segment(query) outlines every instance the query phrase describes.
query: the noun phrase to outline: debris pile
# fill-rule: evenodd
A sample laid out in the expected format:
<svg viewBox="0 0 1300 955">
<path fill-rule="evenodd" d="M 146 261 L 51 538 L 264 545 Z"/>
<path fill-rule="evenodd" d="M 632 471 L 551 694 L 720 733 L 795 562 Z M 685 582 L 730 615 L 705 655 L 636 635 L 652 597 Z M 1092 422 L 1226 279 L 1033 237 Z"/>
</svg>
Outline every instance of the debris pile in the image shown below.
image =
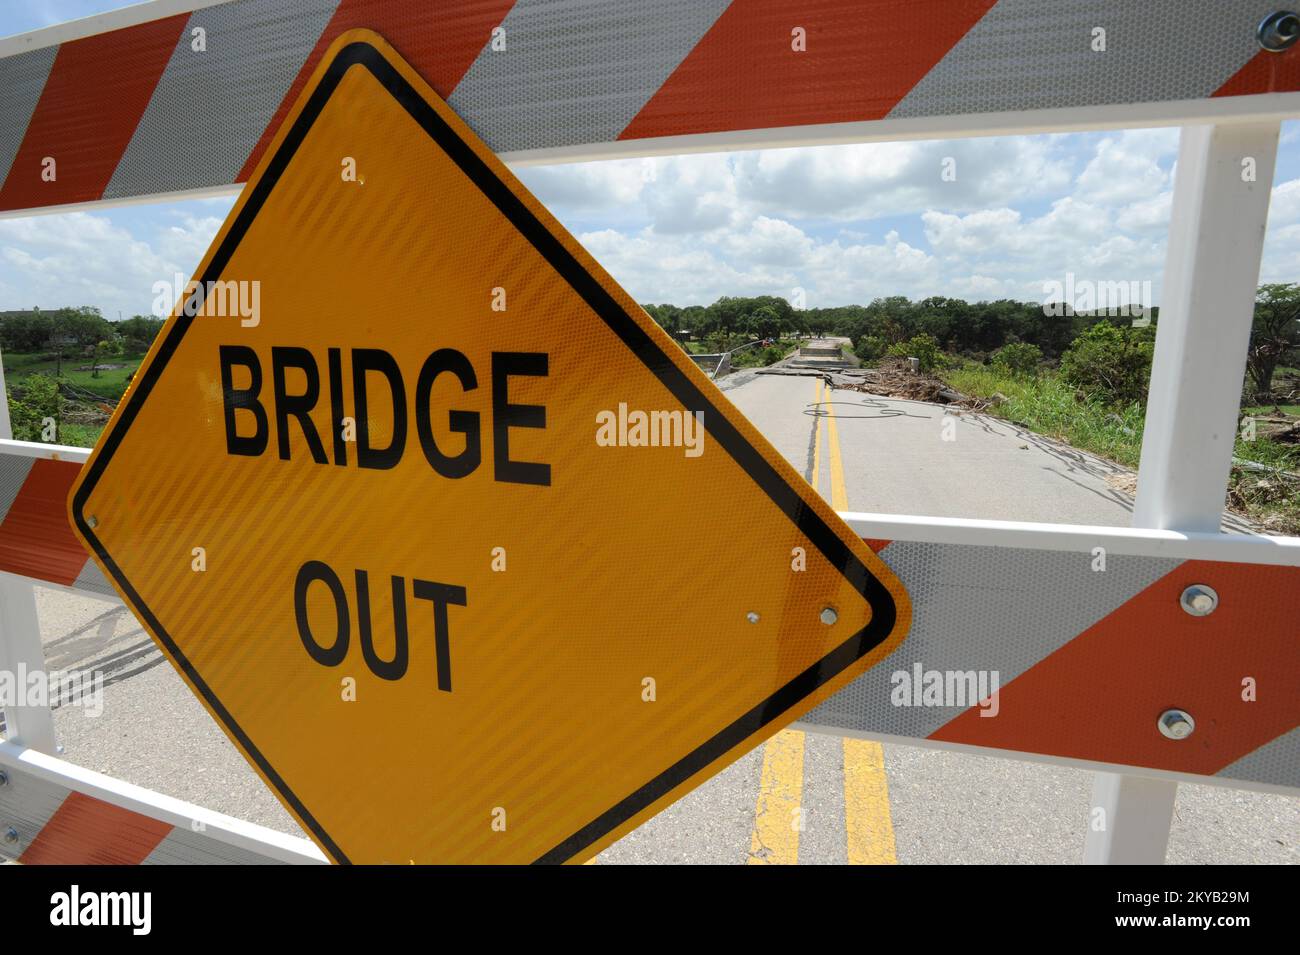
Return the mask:
<svg viewBox="0 0 1300 955">
<path fill-rule="evenodd" d="M 1300 416 L 1291 415 L 1281 411 L 1271 414 L 1257 414 L 1252 416 L 1259 436 L 1282 443 L 1293 444 L 1300 443 Z"/>
<path fill-rule="evenodd" d="M 999 403 L 998 396 L 988 399 L 972 398 L 957 391 L 938 378 L 928 373 L 912 371 L 906 358 L 888 357 L 881 360 L 878 366 L 831 374 L 832 382 L 837 388 L 844 388 L 888 398 L 922 401 L 957 406 L 972 410 L 980 411 Z"/>
</svg>

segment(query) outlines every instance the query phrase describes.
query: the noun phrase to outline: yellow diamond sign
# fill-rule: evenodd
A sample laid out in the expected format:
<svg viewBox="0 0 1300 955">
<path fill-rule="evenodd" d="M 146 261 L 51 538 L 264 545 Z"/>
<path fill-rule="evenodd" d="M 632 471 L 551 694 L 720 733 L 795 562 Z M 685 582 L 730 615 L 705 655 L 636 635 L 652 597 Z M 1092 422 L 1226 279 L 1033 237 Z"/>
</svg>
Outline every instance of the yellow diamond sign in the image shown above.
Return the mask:
<svg viewBox="0 0 1300 955">
<path fill-rule="evenodd" d="M 159 337 L 71 494 L 71 515 L 82 541 L 212 715 L 322 850 L 338 862 L 565 862 L 585 859 L 712 775 L 885 656 L 903 639 L 911 608 L 896 578 L 394 51 L 372 32 L 352 31 L 334 43 L 270 147 Z"/>
</svg>

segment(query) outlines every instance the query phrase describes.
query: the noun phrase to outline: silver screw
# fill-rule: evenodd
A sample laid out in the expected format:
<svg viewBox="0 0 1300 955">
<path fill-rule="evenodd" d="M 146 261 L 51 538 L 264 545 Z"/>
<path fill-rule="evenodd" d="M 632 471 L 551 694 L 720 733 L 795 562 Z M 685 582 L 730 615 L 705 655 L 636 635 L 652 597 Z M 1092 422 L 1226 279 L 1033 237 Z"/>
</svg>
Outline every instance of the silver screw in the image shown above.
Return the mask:
<svg viewBox="0 0 1300 955">
<path fill-rule="evenodd" d="M 758 623 L 760 619 L 760 615 L 756 612 L 751 611 L 746 615 L 746 619 L 752 624 Z"/>
<path fill-rule="evenodd" d="M 6 830 L 4 837 L 6 842 L 11 843 L 15 843 L 19 841 L 19 833 L 14 827 L 10 826 Z"/>
<path fill-rule="evenodd" d="M 826 607 L 821 612 L 819 616 L 820 621 L 825 625 L 830 626 L 836 623 L 838 619 L 838 615 L 834 608 Z"/>
<path fill-rule="evenodd" d="M 94 515 L 88 515 L 86 522 L 88 527 L 95 529 L 98 525 L 98 518 Z"/>
<path fill-rule="evenodd" d="M 1194 720 L 1190 714 L 1180 709 L 1170 709 L 1161 714 L 1158 721 L 1158 728 L 1165 737 L 1175 740 L 1183 740 L 1192 734 L 1195 728 Z"/>
<path fill-rule="evenodd" d="M 1291 47 L 1300 37 L 1300 15 L 1291 11 L 1279 11 L 1270 15 L 1260 22 L 1257 28 L 1257 39 L 1260 46 L 1266 51 L 1280 53 Z"/>
<path fill-rule="evenodd" d="M 1180 598 L 1180 604 L 1186 613 L 1193 616 L 1202 617 L 1207 616 L 1218 607 L 1218 596 L 1216 591 L 1207 585 L 1201 584 L 1194 584 L 1185 589 Z"/>
</svg>

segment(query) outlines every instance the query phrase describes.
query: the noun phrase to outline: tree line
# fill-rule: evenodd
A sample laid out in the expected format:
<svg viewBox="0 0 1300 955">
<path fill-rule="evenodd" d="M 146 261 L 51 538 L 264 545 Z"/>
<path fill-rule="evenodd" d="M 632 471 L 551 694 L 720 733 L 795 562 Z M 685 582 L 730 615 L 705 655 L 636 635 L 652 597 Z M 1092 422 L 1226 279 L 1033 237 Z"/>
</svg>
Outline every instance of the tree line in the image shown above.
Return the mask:
<svg viewBox="0 0 1300 955">
<path fill-rule="evenodd" d="M 681 307 L 668 303 L 643 305 L 645 311 L 670 333 L 688 332 L 701 340 L 717 334 L 746 334 L 764 339 L 803 334 L 843 336 L 856 344 L 866 337 L 879 338 L 887 347 L 923 335 L 931 335 L 945 352 L 975 357 L 986 355 L 1011 342 L 1026 342 L 1037 346 L 1048 359 L 1058 358 L 1079 334 L 1104 316 L 1067 309 L 1064 317 L 1045 314 L 1043 303 L 1006 300 L 971 302 L 935 295 L 915 302 L 904 296 L 879 297 L 869 304 L 796 309 L 785 299 L 777 296 L 723 297 L 710 305 Z M 1153 322 L 1159 309 L 1153 309 Z"/>
<path fill-rule="evenodd" d="M 46 310 L 37 309 L 0 312 L 0 349 L 13 353 L 40 353 L 60 358 L 69 358 L 108 354 L 138 354 L 147 350 L 163 324 L 163 320 L 152 316 L 138 315 L 116 322 L 106 320 L 98 308 L 85 306 Z"/>
<path fill-rule="evenodd" d="M 724 296 L 709 305 L 645 304 L 642 308 L 674 337 L 688 336 L 724 348 L 738 341 L 811 335 L 848 337 L 858 354 L 867 360 L 907 350 L 914 343 L 947 354 L 986 362 L 998 353 L 1023 363 L 1033 356 L 1055 366 L 1075 342 L 1100 323 L 1110 327 L 1090 336 L 1147 363 L 1160 309 L 1152 308 L 1148 327 L 1133 326 L 1132 319 L 1099 313 L 1045 308 L 1043 303 L 1004 299 L 974 302 L 937 295 L 914 301 L 902 295 L 877 298 L 868 304 L 796 309 L 786 297 L 766 296 Z M 43 352 L 59 358 L 145 352 L 161 328 L 164 320 L 140 314 L 118 322 L 107 321 L 96 307 L 0 312 L 0 348 L 10 352 Z M 1261 286 L 1257 295 L 1247 371 L 1256 392 L 1267 394 L 1276 369 L 1294 360 L 1300 344 L 1300 284 L 1275 283 Z M 1009 351 L 1007 345 L 1033 346 Z"/>
<path fill-rule="evenodd" d="M 1073 359 L 1095 347 L 1120 355 L 1129 379 L 1146 375 L 1160 309 L 1149 309 L 1149 324 L 1101 310 L 1077 311 L 1070 307 L 1047 309 L 1043 303 L 1004 299 L 974 302 L 937 295 L 914 301 L 904 296 L 879 297 L 868 304 L 796 309 L 787 299 L 775 296 L 723 297 L 710 305 L 682 307 L 667 303 L 642 305 L 650 316 L 673 336 L 686 333 L 702 341 L 731 337 L 776 338 L 801 335 L 838 336 L 850 339 L 857 353 L 866 360 L 903 353 L 913 346 L 985 362 L 996 356 L 1022 364 L 1032 358 L 1056 366 L 1069 351 Z M 1276 369 L 1295 359 L 1300 343 L 1300 284 L 1275 283 L 1261 286 L 1257 295 L 1248 361 L 1249 376 L 1255 391 L 1267 394 Z"/>
</svg>

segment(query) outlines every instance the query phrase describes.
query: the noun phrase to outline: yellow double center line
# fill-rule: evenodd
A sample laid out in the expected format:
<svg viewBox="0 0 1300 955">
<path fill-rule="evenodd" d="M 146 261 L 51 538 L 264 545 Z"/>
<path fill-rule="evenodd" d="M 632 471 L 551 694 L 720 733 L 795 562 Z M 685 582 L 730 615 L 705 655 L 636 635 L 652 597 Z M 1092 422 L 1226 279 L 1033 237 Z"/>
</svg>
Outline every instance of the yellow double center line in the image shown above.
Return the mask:
<svg viewBox="0 0 1300 955">
<path fill-rule="evenodd" d="M 769 740 L 765 745 L 749 860 L 749 864 L 797 864 L 799 840 L 805 817 L 801 806 L 802 798 L 805 733 L 786 729 Z M 874 741 L 846 738 L 842 739 L 846 851 L 849 864 L 895 864 L 897 860 L 882 746 Z M 813 454 L 811 485 L 816 489 L 820 479 L 821 420 L 827 421 L 832 508 L 841 512 L 849 508 L 836 420 L 830 409 L 823 410 L 833 392 L 820 377 L 816 378 Z"/>
</svg>

